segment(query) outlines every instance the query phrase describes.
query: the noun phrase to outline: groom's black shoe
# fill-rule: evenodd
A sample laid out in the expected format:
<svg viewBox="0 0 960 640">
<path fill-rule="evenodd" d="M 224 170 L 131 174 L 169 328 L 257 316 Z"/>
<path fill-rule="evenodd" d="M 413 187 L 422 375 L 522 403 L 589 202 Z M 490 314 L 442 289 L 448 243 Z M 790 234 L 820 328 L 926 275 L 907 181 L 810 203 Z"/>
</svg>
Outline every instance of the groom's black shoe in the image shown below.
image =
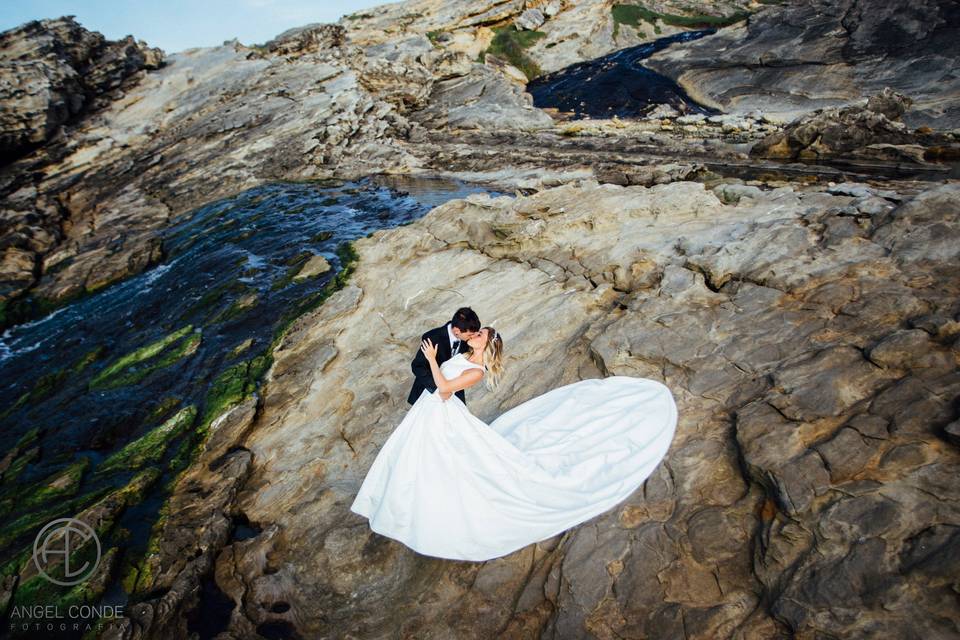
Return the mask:
<svg viewBox="0 0 960 640">
<path fill-rule="evenodd" d="M 417 352 L 411 364 L 411 368 L 415 378 L 407 400 L 410 405 L 414 404 L 425 389 L 432 392 L 436 390 L 430 366 L 425 356 L 418 346 Z M 429 338 L 437 347 L 437 364 L 441 365 L 452 357 L 453 353 L 450 346 L 447 325 L 445 325 L 426 332 L 421 336 L 421 342 Z M 466 340 L 461 340 L 457 352 L 462 353 L 469 349 Z M 465 393 L 461 389 L 454 394 L 465 404 Z"/>
</svg>

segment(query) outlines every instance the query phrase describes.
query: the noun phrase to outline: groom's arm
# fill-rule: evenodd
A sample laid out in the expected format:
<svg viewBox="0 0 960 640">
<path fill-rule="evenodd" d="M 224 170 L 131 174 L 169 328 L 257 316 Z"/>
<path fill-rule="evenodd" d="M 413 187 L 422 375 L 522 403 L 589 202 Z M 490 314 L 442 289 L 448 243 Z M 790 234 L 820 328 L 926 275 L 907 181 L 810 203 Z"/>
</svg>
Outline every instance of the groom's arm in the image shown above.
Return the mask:
<svg viewBox="0 0 960 640">
<path fill-rule="evenodd" d="M 435 387 L 431 370 L 430 365 L 423 353 L 418 347 L 417 352 L 411 364 L 411 369 L 416 379 L 420 381 L 427 388 L 432 391 Z M 421 338 L 421 343 L 429 337 L 430 332 L 425 332 Z"/>
</svg>

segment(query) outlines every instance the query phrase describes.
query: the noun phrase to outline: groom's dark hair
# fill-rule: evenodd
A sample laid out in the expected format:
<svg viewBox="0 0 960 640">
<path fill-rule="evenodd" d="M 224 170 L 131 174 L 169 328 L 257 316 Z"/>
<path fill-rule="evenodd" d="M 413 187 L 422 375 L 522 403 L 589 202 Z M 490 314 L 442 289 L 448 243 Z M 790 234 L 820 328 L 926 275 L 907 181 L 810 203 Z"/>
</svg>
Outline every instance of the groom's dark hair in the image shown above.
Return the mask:
<svg viewBox="0 0 960 640">
<path fill-rule="evenodd" d="M 479 331 L 481 327 L 480 321 L 476 313 L 470 307 L 463 307 L 456 311 L 451 321 L 452 326 L 458 329 L 462 332 L 468 332 L 473 333 Z"/>
</svg>

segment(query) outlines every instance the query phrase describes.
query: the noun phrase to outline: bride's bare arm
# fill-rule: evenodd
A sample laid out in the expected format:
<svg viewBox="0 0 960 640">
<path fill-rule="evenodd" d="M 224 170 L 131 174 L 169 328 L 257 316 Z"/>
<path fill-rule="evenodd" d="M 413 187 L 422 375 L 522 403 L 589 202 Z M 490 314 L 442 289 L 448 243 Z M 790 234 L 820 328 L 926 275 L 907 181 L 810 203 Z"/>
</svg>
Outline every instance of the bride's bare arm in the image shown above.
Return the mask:
<svg viewBox="0 0 960 640">
<path fill-rule="evenodd" d="M 471 368 L 455 378 L 448 380 L 442 374 L 439 366 L 436 361 L 436 348 L 429 339 L 422 343 L 421 347 L 429 364 L 434 381 L 440 394 L 443 399 L 448 399 L 453 393 L 469 387 L 475 384 L 481 380 L 483 376 L 483 371 L 476 368 Z"/>
</svg>

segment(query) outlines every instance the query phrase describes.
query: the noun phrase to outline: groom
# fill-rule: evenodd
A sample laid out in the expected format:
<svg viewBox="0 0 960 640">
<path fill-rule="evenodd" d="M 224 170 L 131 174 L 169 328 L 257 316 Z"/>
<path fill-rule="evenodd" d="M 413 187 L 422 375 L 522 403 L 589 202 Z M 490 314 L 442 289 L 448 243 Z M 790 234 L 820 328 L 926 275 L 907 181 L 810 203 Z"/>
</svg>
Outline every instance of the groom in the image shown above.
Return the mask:
<svg viewBox="0 0 960 640">
<path fill-rule="evenodd" d="M 451 321 L 440 327 L 431 330 L 423 334 L 421 341 L 429 339 L 437 346 L 437 362 L 440 366 L 454 355 L 468 350 L 467 340 L 473 337 L 479 332 L 481 325 L 477 314 L 467 306 L 457 310 Z M 429 363 L 418 345 L 418 350 L 411 364 L 415 379 L 407 401 L 413 405 L 425 389 L 431 392 L 436 390 Z M 465 403 L 464 390 L 460 390 L 454 394 Z"/>
</svg>

